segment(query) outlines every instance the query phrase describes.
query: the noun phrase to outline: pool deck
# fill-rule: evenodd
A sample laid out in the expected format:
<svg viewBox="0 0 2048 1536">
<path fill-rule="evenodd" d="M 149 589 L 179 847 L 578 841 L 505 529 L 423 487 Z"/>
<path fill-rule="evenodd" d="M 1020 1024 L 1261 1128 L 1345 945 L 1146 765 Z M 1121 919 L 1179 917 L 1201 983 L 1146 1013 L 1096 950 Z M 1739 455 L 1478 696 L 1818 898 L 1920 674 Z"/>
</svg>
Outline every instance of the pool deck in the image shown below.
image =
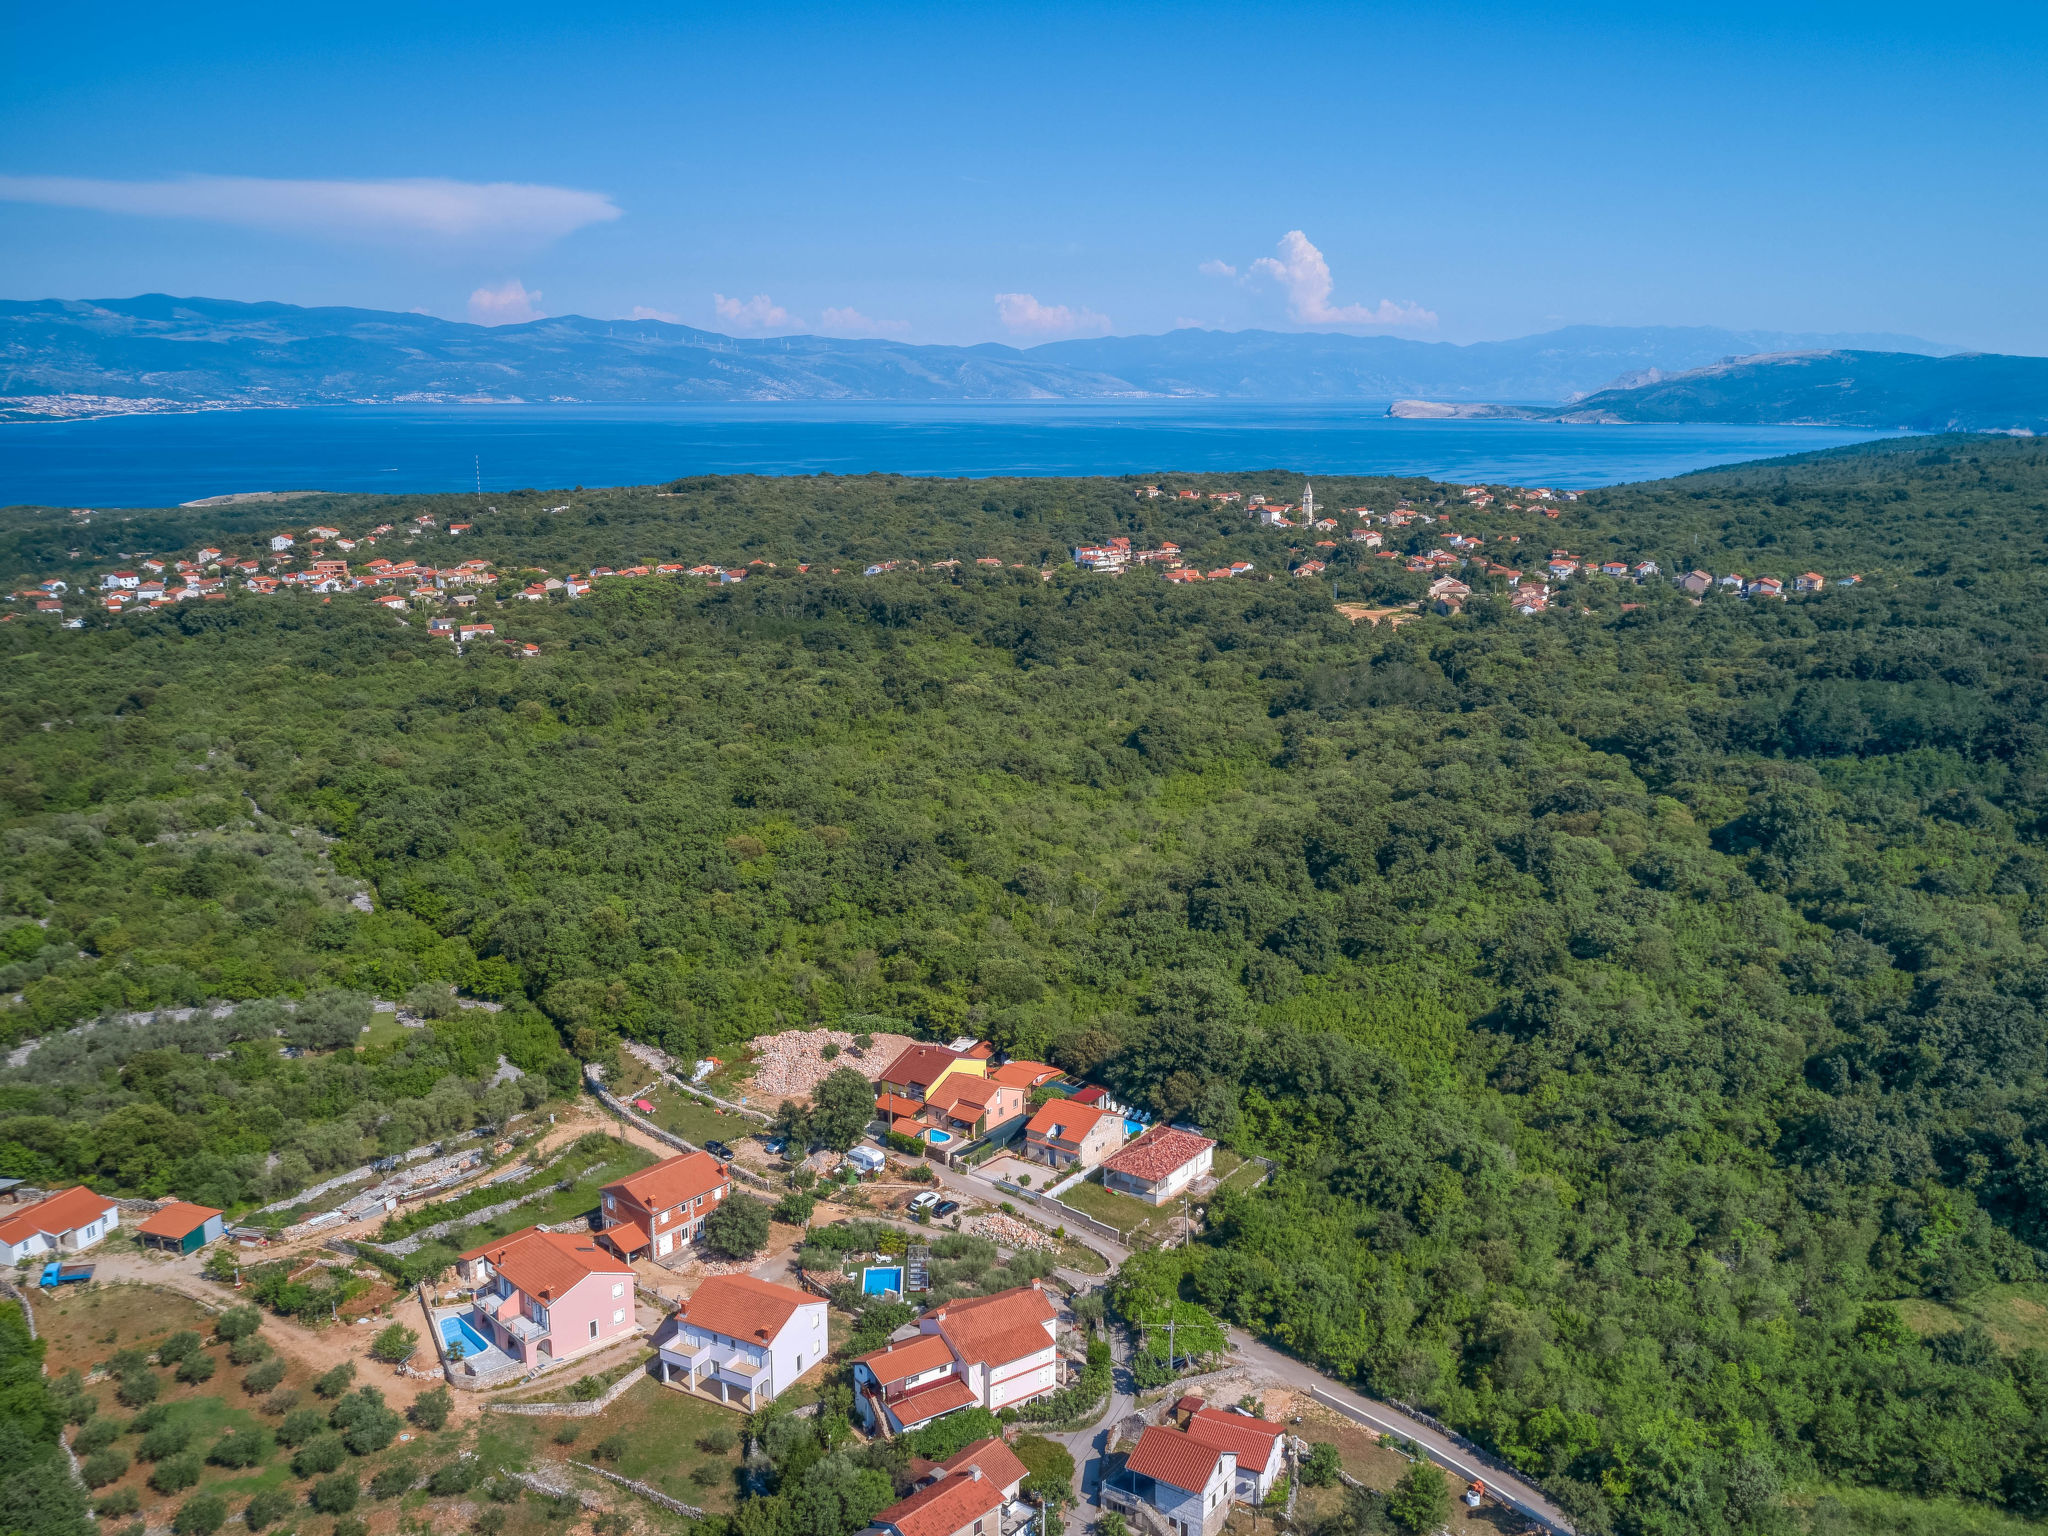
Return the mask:
<svg viewBox="0 0 2048 1536">
<path fill-rule="evenodd" d="M 493 1345 L 489 1345 L 480 1353 L 470 1353 L 468 1341 L 464 1339 L 465 1353 L 460 1367 L 468 1367 L 473 1375 L 482 1376 L 524 1364 Z M 450 1319 L 468 1319 L 473 1310 L 471 1305 L 438 1307 L 434 1311 L 434 1328 L 442 1336 L 444 1351 L 446 1347 L 445 1322 Z M 475 1331 L 474 1322 L 469 1323 L 471 1330 Z"/>
</svg>

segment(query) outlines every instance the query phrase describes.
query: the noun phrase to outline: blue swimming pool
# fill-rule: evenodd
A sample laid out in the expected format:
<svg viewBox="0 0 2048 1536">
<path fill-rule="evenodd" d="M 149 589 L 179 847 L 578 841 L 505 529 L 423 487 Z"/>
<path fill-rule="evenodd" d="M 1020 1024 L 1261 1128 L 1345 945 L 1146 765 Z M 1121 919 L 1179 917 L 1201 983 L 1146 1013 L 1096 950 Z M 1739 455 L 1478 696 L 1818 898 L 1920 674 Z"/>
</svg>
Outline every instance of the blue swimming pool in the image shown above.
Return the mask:
<svg viewBox="0 0 2048 1536">
<path fill-rule="evenodd" d="M 874 1295 L 893 1293 L 900 1295 L 903 1289 L 903 1271 L 901 1267 L 870 1267 L 865 1270 L 862 1287 L 863 1294 Z"/>
<path fill-rule="evenodd" d="M 931 1128 L 926 1131 L 926 1138 L 930 1143 L 935 1145 L 949 1143 L 953 1138 L 951 1133 L 937 1128 Z"/>
<path fill-rule="evenodd" d="M 440 1326 L 444 1343 L 451 1348 L 459 1344 L 462 1348 L 465 1358 L 473 1359 L 485 1353 L 493 1347 L 490 1341 L 484 1337 L 460 1315 L 451 1315 L 441 1319 Z"/>
<path fill-rule="evenodd" d="M 1126 1119 L 1124 1123 L 1127 1139 L 1136 1137 L 1141 1134 L 1145 1128 L 1142 1122 L 1132 1119 Z"/>
</svg>

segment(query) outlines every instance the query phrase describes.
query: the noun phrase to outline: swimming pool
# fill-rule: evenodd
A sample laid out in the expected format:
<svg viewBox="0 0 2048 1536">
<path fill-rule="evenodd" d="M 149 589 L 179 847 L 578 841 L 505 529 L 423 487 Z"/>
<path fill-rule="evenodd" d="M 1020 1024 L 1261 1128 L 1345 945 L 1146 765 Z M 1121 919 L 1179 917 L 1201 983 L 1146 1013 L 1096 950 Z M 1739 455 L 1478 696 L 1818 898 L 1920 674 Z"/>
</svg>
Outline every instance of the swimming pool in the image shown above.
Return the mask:
<svg viewBox="0 0 2048 1536">
<path fill-rule="evenodd" d="M 1124 1122 L 1127 1139 L 1134 1138 L 1141 1134 L 1145 1128 L 1142 1122 L 1127 1118 Z"/>
<path fill-rule="evenodd" d="M 944 1144 L 953 1139 L 952 1134 L 944 1130 L 936 1128 L 926 1130 L 926 1139 L 933 1144 Z"/>
<path fill-rule="evenodd" d="M 491 1342 L 478 1333 L 460 1314 L 443 1317 L 439 1323 L 444 1343 L 451 1348 L 459 1344 L 462 1348 L 465 1358 L 474 1359 L 493 1348 Z"/>
<path fill-rule="evenodd" d="M 903 1294 L 903 1271 L 901 1267 L 876 1268 L 871 1266 L 864 1271 L 862 1290 L 865 1295 L 877 1295 L 889 1293 Z"/>
</svg>

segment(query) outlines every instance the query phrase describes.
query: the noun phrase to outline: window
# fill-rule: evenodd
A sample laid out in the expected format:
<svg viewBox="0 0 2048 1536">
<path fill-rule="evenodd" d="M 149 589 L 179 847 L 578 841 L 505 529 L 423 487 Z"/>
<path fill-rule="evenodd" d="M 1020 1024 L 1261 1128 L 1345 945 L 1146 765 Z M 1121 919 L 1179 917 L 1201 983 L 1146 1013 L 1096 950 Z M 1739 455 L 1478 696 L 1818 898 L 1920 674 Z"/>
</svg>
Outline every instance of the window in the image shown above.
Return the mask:
<svg viewBox="0 0 2048 1536">
<path fill-rule="evenodd" d="M 589 1337 L 594 1340 L 599 1337 L 599 1321 L 593 1318 L 589 1323 Z"/>
<path fill-rule="evenodd" d="M 625 1319 L 625 1314 L 623 1309 L 615 1309 L 612 1316 L 612 1321 L 614 1325 L 620 1325 L 624 1323 Z"/>
<path fill-rule="evenodd" d="M 622 1297 L 625 1291 L 625 1286 L 623 1282 L 617 1282 L 612 1287 L 611 1294 L 614 1299 Z"/>
</svg>

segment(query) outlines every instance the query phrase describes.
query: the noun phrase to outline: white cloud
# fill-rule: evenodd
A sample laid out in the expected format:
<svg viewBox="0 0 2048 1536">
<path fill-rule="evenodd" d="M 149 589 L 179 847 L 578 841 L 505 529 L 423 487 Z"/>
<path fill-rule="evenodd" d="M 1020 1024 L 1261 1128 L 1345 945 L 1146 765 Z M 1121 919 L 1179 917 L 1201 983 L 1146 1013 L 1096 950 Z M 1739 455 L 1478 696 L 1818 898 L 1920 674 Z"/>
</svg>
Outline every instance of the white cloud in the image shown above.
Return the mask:
<svg viewBox="0 0 2048 1536">
<path fill-rule="evenodd" d="M 824 334 L 846 337 L 879 337 L 904 334 L 910 329 L 909 322 L 898 320 L 876 320 L 851 307 L 827 307 L 822 314 L 819 330 Z"/>
<path fill-rule="evenodd" d="M 560 237 L 586 225 L 618 219 L 622 211 L 604 194 L 567 188 L 515 183 L 470 183 L 436 178 L 353 181 L 294 180 L 200 175 L 161 181 L 133 182 L 62 177 L 0 176 L 0 201 L 26 202 L 140 216 L 186 218 L 296 233 L 312 233 L 374 239 L 420 237 L 450 240 Z"/>
<path fill-rule="evenodd" d="M 1201 274 L 1215 277 L 1234 278 L 1239 274 L 1234 266 L 1219 259 L 1213 259 L 1201 263 L 1197 269 Z"/>
<path fill-rule="evenodd" d="M 1279 258 L 1260 258 L 1251 265 L 1249 273 L 1273 279 L 1285 292 L 1290 316 L 1300 324 L 1415 329 L 1433 328 L 1437 323 L 1437 314 L 1417 306 L 1383 299 L 1376 308 L 1355 304 L 1338 307 L 1328 303 L 1334 284 L 1325 257 L 1300 230 L 1290 231 L 1278 242 Z"/>
<path fill-rule="evenodd" d="M 628 318 L 635 320 L 655 320 L 671 324 L 682 324 L 680 316 L 674 313 L 648 307 L 635 305 Z"/>
<path fill-rule="evenodd" d="M 542 318 L 544 313 L 536 307 L 543 294 L 538 291 L 527 291 L 517 278 L 509 279 L 498 289 L 479 288 L 472 292 L 468 302 L 468 311 L 471 321 L 481 325 L 498 325 L 523 323 Z"/>
<path fill-rule="evenodd" d="M 1107 333 L 1112 326 L 1109 317 L 1085 308 L 1075 309 L 1065 305 L 1044 305 L 1031 294 L 1007 293 L 993 296 L 1003 325 L 1013 332 L 1049 336 Z"/>
<path fill-rule="evenodd" d="M 714 293 L 714 308 L 721 321 L 734 329 L 759 331 L 800 327 L 801 322 L 794 320 L 786 309 L 774 303 L 767 294 L 758 294 L 745 301 Z"/>
</svg>

